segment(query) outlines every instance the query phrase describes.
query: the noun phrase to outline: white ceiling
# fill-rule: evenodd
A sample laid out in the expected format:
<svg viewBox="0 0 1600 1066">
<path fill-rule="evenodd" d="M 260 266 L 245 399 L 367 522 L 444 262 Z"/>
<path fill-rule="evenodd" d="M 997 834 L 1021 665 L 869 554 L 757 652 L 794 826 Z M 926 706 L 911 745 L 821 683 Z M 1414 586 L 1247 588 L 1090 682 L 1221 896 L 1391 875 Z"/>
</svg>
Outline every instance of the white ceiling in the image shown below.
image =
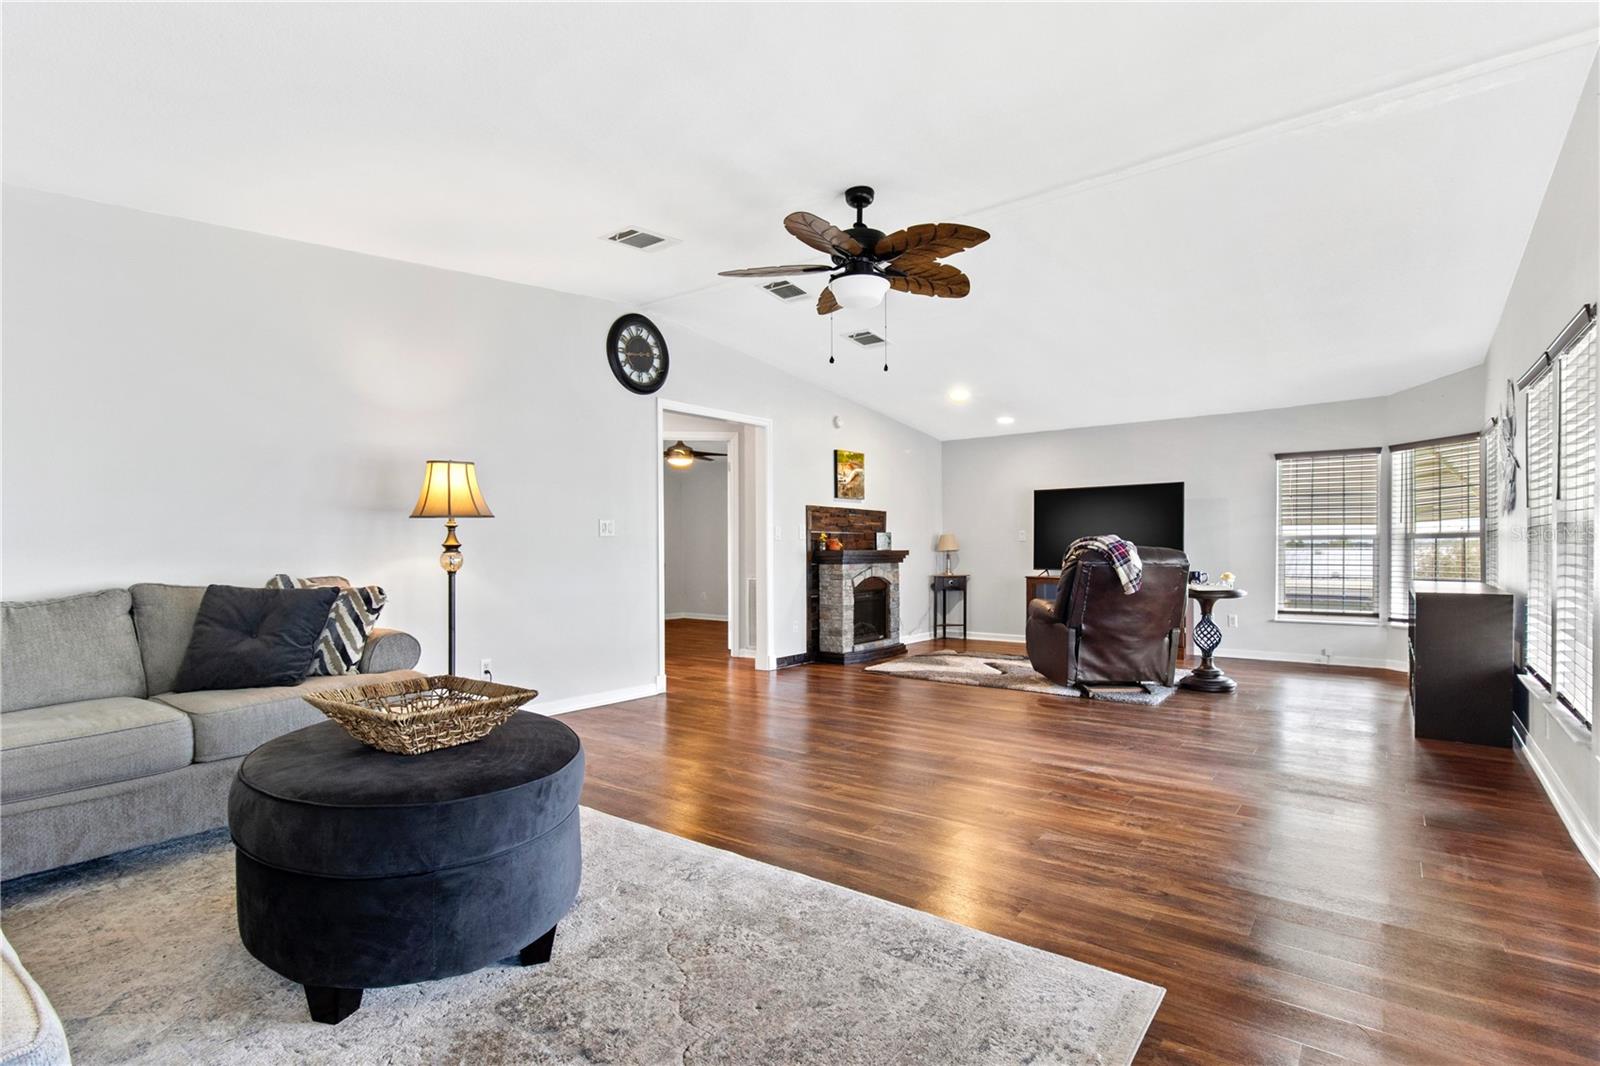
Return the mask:
<svg viewBox="0 0 1600 1066">
<path fill-rule="evenodd" d="M 647 310 L 666 330 L 686 326 L 946 439 L 1383 395 L 1481 361 L 1595 51 L 1595 4 L 988 5 L 11 5 L 4 9 L 4 179 L 14 184 L 620 301 Z M 828 326 L 806 302 L 788 306 L 717 269 L 817 259 L 781 230 L 783 215 L 803 208 L 844 223 L 843 187 L 862 182 L 879 189 L 867 220 L 885 231 L 920 221 L 961 221 L 989 228 L 993 240 L 953 260 L 974 278 L 967 300 L 890 296 L 891 374 L 854 347 L 827 365 Z M 645 254 L 597 239 L 625 225 L 655 229 L 682 242 Z M 882 324 L 873 312 L 831 320 L 835 331 Z M 945 398 L 958 383 L 973 394 L 964 406 Z"/>
</svg>

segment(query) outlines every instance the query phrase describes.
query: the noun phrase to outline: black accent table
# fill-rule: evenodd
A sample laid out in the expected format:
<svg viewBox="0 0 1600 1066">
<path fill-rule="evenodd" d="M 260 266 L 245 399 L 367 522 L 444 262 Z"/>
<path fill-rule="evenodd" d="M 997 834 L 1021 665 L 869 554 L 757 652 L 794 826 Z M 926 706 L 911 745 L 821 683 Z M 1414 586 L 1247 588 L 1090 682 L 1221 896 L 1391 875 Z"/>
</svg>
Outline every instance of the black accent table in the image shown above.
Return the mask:
<svg viewBox="0 0 1600 1066">
<path fill-rule="evenodd" d="M 1237 683 L 1216 666 L 1213 657 L 1222 640 L 1222 633 L 1212 616 L 1214 605 L 1219 600 L 1241 598 L 1248 594 L 1243 590 L 1222 586 L 1191 586 L 1187 589 L 1189 597 L 1199 603 L 1201 616 L 1193 631 L 1193 640 L 1202 653 L 1201 665 L 1177 682 L 1180 687 L 1197 691 L 1217 693 L 1236 691 Z"/>
<path fill-rule="evenodd" d="M 967 639 L 967 618 L 968 614 L 967 595 L 968 574 L 941 574 L 933 576 L 931 580 L 935 604 L 932 629 L 934 638 L 948 637 L 951 624 L 948 619 L 948 592 L 957 591 L 961 593 L 962 619 L 956 624 L 962 631 L 962 640 Z"/>
<path fill-rule="evenodd" d="M 359 1008 L 363 990 L 459 975 L 514 956 L 525 966 L 550 960 L 557 924 L 576 899 L 581 873 L 578 802 L 585 760 L 577 735 L 559 721 L 531 712 L 520 712 L 481 741 L 414 756 L 387 753 L 362 745 L 331 720 L 287 734 L 256 748 L 241 765 L 229 795 L 228 822 L 236 847 L 236 892 L 240 939 L 253 956 L 284 977 L 304 985 L 311 1018 L 335 1024 Z"/>
</svg>

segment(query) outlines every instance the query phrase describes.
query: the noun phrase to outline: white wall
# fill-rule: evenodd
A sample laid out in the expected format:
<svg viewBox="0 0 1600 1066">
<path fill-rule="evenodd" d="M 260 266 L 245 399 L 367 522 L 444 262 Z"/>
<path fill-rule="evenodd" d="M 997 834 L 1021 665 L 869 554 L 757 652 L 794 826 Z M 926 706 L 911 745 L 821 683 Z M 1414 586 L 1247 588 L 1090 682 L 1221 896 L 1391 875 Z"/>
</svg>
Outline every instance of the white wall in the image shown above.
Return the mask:
<svg viewBox="0 0 1600 1066">
<path fill-rule="evenodd" d="M 664 469 L 665 599 L 667 617 L 726 618 L 728 605 L 728 462 L 720 460 L 697 461 L 686 469 Z M 709 452 L 728 451 L 725 441 L 687 440 L 692 449 Z"/>
<path fill-rule="evenodd" d="M 1238 614 L 1239 628 L 1225 630 L 1221 654 L 1320 662 L 1325 648 L 1334 662 L 1405 669 L 1404 631 L 1387 625 L 1274 621 L 1276 453 L 1383 445 L 1478 430 L 1481 421 L 1482 373 L 1474 368 L 1390 397 L 1240 414 L 948 442 L 943 446 L 945 525 L 962 543 L 957 569 L 972 575 L 969 590 L 973 632 L 1020 640 L 1025 616 L 1025 575 L 1032 573 L 1032 496 L 1034 489 L 1182 480 L 1185 484 L 1186 549 L 1193 567 L 1216 575 L 1231 570 L 1250 596 L 1225 605 L 1221 614 Z M 1093 375 L 1082 378 L 1080 402 L 1116 403 L 1120 382 L 1108 371 L 1103 398 L 1096 399 Z"/>
<path fill-rule="evenodd" d="M 4 191 L 0 593 L 15 600 L 146 581 L 259 583 L 275 572 L 340 573 L 384 585 L 392 594 L 384 621 L 420 636 L 426 669 L 444 668 L 444 577 L 436 562 L 443 523 L 408 519 L 427 457 L 474 459 L 495 518 L 461 523 L 467 562 L 460 579 L 460 670 L 493 656 L 498 679 L 539 687 L 543 709 L 652 690 L 657 678 L 656 473 L 661 461 L 654 398 L 633 396 L 617 385 L 602 356 L 607 327 L 625 308 L 601 301 L 9 187 Z M 930 567 L 939 521 L 940 446 L 931 438 L 659 319 L 672 353 L 665 397 L 775 419 L 775 654 L 804 652 L 804 505 L 831 499 L 831 449 L 850 446 L 868 453 L 872 506 L 885 508 L 914 569 Z M 615 519 L 617 536 L 598 538 L 598 518 Z"/>
<path fill-rule="evenodd" d="M 1488 353 L 1482 408 L 1487 416 L 1500 413 L 1507 379 L 1516 379 L 1553 339 L 1582 304 L 1600 301 L 1600 134 L 1599 64 L 1592 68 Z M 1600 736 L 1577 726 L 1568 711 L 1537 698 L 1532 700 L 1525 751 L 1590 862 L 1600 871 Z M 1499 551 L 1500 583 L 1520 593 L 1527 588 L 1527 542 L 1526 507 L 1520 503 L 1516 511 L 1502 518 Z M 1518 397 L 1518 452 L 1526 466 L 1526 402 Z M 1519 496 L 1526 499 L 1526 481 L 1519 477 Z"/>
</svg>

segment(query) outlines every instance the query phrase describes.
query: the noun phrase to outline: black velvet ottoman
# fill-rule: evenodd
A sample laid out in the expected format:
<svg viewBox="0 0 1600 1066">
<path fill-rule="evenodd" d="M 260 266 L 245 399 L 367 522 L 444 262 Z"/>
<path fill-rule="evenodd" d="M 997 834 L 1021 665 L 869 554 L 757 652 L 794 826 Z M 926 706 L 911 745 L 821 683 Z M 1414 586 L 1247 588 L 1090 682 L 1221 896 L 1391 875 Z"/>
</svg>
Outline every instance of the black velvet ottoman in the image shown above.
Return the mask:
<svg viewBox="0 0 1600 1066">
<path fill-rule="evenodd" d="M 304 986 L 312 1019 L 335 1024 L 359 1007 L 363 988 L 404 984 L 462 974 L 514 955 L 525 965 L 549 961 L 557 925 L 577 897 L 581 868 L 578 804 L 585 762 L 579 739 L 568 726 L 539 714 L 521 711 L 483 740 L 414 757 L 367 748 L 331 721 L 289 733 L 257 748 L 242 763 L 229 794 L 228 822 L 235 845 L 238 924 L 245 949 L 276 972 Z"/>
</svg>

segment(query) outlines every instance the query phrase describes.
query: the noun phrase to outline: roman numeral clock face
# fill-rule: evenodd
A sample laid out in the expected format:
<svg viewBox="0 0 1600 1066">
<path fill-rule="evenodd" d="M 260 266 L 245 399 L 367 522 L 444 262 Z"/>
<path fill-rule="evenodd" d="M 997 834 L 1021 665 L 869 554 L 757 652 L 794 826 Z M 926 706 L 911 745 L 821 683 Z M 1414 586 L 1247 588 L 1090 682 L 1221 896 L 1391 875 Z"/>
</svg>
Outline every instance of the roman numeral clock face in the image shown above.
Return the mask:
<svg viewBox="0 0 1600 1066">
<path fill-rule="evenodd" d="M 612 326 L 607 336 L 607 358 L 614 375 L 623 386 L 636 393 L 646 394 L 656 392 L 665 382 L 669 366 L 667 345 L 655 325 L 641 314 L 622 315 Z"/>
</svg>

